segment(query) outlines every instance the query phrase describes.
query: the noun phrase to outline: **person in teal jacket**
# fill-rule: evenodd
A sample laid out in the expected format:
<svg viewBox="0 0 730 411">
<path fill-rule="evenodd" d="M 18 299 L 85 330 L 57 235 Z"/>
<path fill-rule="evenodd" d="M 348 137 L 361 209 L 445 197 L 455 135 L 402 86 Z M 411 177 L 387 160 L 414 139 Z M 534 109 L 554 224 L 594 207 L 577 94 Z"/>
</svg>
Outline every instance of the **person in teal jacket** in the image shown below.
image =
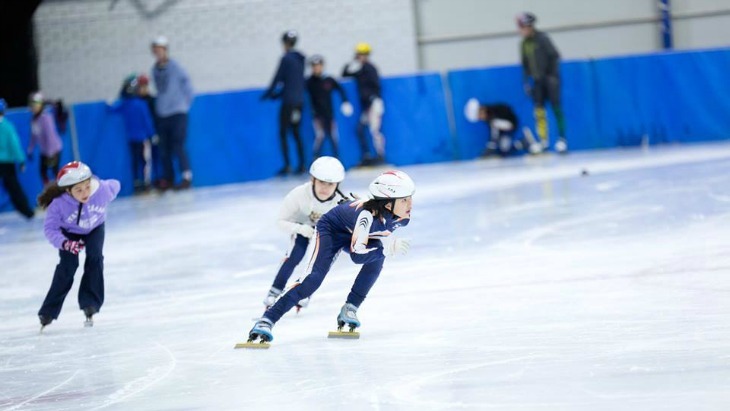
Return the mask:
<svg viewBox="0 0 730 411">
<path fill-rule="evenodd" d="M 16 170 L 16 164 L 20 164 L 21 171 L 25 172 L 25 155 L 21 147 L 20 140 L 16 130 L 12 123 L 5 118 L 4 114 L 7 106 L 5 100 L 0 97 L 0 178 L 3 182 L 3 186 L 7 192 L 15 209 L 30 220 L 34 215 L 34 211 L 30 206 L 23 190 L 18 181 Z"/>
</svg>

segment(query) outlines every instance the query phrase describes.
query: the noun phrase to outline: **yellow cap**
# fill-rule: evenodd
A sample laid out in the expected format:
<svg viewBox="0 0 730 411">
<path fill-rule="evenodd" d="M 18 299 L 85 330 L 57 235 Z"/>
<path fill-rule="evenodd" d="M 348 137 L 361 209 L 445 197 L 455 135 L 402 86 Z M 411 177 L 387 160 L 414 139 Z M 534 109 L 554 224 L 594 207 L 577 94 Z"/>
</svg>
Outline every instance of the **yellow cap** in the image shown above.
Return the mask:
<svg viewBox="0 0 730 411">
<path fill-rule="evenodd" d="M 357 54 L 370 54 L 371 52 L 371 47 L 368 43 L 364 42 L 361 42 L 356 45 L 355 50 Z"/>
</svg>

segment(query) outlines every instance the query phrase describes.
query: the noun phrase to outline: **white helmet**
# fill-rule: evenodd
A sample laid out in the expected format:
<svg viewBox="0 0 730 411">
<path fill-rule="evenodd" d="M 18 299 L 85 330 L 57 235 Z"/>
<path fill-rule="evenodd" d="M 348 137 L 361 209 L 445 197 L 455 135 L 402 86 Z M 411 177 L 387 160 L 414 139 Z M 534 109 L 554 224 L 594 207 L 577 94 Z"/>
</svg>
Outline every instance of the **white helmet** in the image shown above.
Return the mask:
<svg viewBox="0 0 730 411">
<path fill-rule="evenodd" d="M 67 187 L 75 185 L 92 177 L 92 173 L 89 167 L 85 164 L 79 161 L 74 161 L 63 166 L 57 175 L 57 183 L 59 187 Z"/>
<path fill-rule="evenodd" d="M 339 183 L 345 179 L 345 169 L 341 162 L 336 158 L 328 156 L 323 156 L 314 161 L 309 170 L 311 176 L 319 180 L 330 183 Z"/>
<path fill-rule="evenodd" d="M 167 38 L 164 36 L 157 36 L 152 42 L 152 47 L 163 47 L 167 48 L 169 46 L 169 42 Z"/>
<path fill-rule="evenodd" d="M 369 186 L 369 193 L 376 199 L 392 199 L 408 197 L 413 195 L 415 191 L 415 184 L 411 178 L 404 172 L 395 170 L 385 172 L 376 178 Z"/>
</svg>

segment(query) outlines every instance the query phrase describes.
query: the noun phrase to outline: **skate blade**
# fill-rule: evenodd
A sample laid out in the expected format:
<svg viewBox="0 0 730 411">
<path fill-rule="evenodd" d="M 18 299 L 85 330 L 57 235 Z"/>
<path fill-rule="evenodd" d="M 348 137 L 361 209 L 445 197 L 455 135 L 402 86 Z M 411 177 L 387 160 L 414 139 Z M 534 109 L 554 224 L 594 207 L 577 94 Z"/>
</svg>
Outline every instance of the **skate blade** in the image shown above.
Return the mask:
<svg viewBox="0 0 730 411">
<path fill-rule="evenodd" d="M 234 348 L 235 349 L 245 348 L 246 349 L 266 349 L 270 348 L 270 343 L 266 342 L 247 342 L 243 343 L 237 343 Z"/>
<path fill-rule="evenodd" d="M 330 331 L 328 335 L 328 338 L 332 338 L 353 339 L 359 339 L 360 335 L 360 333 L 356 331 Z"/>
</svg>

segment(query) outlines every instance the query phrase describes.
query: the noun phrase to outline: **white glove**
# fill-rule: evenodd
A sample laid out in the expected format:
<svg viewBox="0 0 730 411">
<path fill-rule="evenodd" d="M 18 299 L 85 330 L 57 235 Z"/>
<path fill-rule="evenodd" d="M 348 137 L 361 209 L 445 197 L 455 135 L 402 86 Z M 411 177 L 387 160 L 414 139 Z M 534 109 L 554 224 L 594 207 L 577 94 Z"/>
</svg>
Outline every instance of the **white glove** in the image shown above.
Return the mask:
<svg viewBox="0 0 730 411">
<path fill-rule="evenodd" d="M 315 230 L 314 227 L 307 225 L 301 224 L 298 228 L 297 233 L 307 238 L 312 238 L 314 234 Z"/>
<path fill-rule="evenodd" d="M 354 110 L 352 104 L 348 102 L 343 102 L 340 107 L 341 112 L 344 116 L 349 117 L 352 115 Z"/>
<path fill-rule="evenodd" d="M 387 244 L 384 249 L 384 255 L 387 257 L 391 257 L 397 255 L 397 254 L 404 255 L 409 251 L 410 245 L 410 240 L 406 239 L 395 238 Z"/>
<path fill-rule="evenodd" d="M 352 61 L 346 65 L 346 69 L 347 73 L 354 74 L 360 71 L 362 67 L 362 62 L 361 64 L 359 60 L 354 60 Z"/>
</svg>

